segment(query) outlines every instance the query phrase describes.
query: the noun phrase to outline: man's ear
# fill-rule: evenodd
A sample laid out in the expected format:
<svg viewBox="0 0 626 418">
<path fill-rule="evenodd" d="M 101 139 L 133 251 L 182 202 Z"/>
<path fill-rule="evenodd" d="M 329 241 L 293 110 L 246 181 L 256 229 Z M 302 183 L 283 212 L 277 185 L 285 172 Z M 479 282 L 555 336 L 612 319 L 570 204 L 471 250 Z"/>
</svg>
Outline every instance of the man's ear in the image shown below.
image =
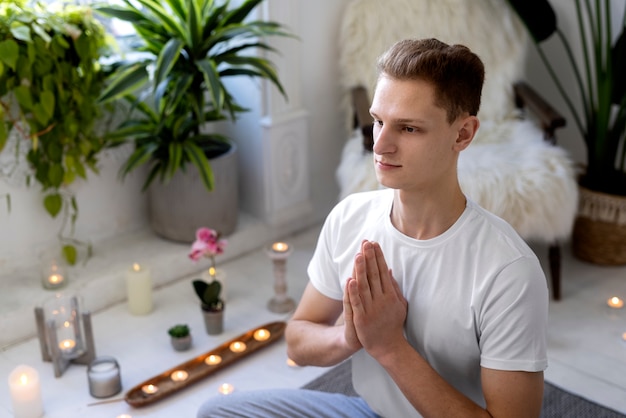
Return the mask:
<svg viewBox="0 0 626 418">
<path fill-rule="evenodd" d="M 455 146 L 459 151 L 467 148 L 473 139 L 475 135 L 478 130 L 480 123 L 476 116 L 468 116 L 461 121 Z"/>
</svg>

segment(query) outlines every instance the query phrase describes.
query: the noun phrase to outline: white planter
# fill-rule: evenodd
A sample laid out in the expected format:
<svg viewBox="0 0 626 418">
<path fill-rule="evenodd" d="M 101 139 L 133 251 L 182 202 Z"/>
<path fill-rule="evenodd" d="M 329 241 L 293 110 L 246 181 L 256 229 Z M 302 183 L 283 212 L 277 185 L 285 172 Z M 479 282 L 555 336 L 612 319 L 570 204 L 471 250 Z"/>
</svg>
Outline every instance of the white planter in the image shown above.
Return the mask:
<svg viewBox="0 0 626 418">
<path fill-rule="evenodd" d="M 233 144 L 231 150 L 227 153 L 210 161 L 214 176 L 214 191 L 208 192 L 205 188 L 195 166 L 189 164 L 185 173 L 179 170 L 167 184 L 162 184 L 156 179 L 151 185 L 148 191 L 150 219 L 151 228 L 161 237 L 175 241 L 190 243 L 195 239 L 196 230 L 200 227 L 208 227 L 216 230 L 226 237 L 236 229 L 238 214 L 238 178 L 237 147 Z"/>
</svg>

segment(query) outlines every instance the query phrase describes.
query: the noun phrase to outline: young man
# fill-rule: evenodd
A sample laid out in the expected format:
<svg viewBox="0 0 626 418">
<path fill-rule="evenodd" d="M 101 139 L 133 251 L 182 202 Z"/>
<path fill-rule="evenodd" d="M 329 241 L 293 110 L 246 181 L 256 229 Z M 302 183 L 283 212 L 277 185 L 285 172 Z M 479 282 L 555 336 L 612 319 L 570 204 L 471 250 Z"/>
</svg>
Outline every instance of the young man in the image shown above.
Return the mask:
<svg viewBox="0 0 626 418">
<path fill-rule="evenodd" d="M 308 270 L 310 281 L 286 330 L 289 355 L 299 365 L 331 366 L 351 357 L 354 387 L 361 397 L 355 398 L 299 390 L 266 392 L 245 395 L 250 413 L 238 416 L 387 417 L 539 417 L 543 392 L 543 370 L 547 367 L 546 344 L 548 293 L 546 281 L 536 256 L 508 224 L 481 208 L 462 193 L 457 178 L 457 161 L 460 152 L 469 146 L 480 124 L 477 118 L 484 75 L 483 62 L 466 47 L 429 40 L 404 40 L 392 46 L 379 60 L 379 76 L 371 108 L 374 125 L 374 161 L 378 180 L 387 189 L 351 195 L 338 204 L 327 218 Z"/>
</svg>

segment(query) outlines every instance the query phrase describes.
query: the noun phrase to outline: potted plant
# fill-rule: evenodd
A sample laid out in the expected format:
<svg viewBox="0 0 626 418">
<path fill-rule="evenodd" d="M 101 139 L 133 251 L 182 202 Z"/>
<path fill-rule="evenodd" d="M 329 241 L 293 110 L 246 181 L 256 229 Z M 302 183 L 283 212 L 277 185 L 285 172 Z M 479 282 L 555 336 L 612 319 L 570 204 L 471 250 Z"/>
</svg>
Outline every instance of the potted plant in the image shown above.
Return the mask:
<svg viewBox="0 0 626 418">
<path fill-rule="evenodd" d="M 220 238 L 220 234 L 215 230 L 201 226 L 196 232 L 196 239 L 193 243 L 188 257 L 193 261 L 197 261 L 204 257 L 211 259 L 211 266 L 209 270 L 209 275 L 210 281 L 208 282 L 201 279 L 197 279 L 192 282 L 194 289 L 201 302 L 201 308 L 204 318 L 206 331 L 210 335 L 220 334 L 223 330 L 223 324 L 224 302 L 221 296 L 222 284 L 218 279 L 215 261 L 216 256 L 222 254 L 227 244 L 226 240 Z"/>
<path fill-rule="evenodd" d="M 57 11 L 48 5 L 25 6 L 17 2 L 1 2 L 0 7 L 0 149 L 18 156 L 15 165 L 19 165 L 19 148 L 27 147 L 26 159 L 33 173 L 27 177 L 27 185 L 33 180 L 40 184 L 44 195 L 43 206 L 53 218 L 62 213 L 63 221 L 59 233 L 65 258 L 74 265 L 77 256 L 76 245 L 87 245 L 72 238 L 74 224 L 78 214 L 77 200 L 69 187 L 77 178 L 86 179 L 88 171 L 97 172 L 98 154 L 109 144 L 109 140 L 95 131 L 96 123 L 103 113 L 102 105 L 97 100 L 104 88 L 106 75 L 98 61 L 110 51 L 104 29 L 88 7 L 66 5 Z"/>
<path fill-rule="evenodd" d="M 581 259 L 601 264 L 626 264 L 626 83 L 624 79 L 626 72 L 626 11 L 622 12 L 621 23 L 617 28 L 617 33 L 612 31 L 613 7 L 619 2 L 582 0 L 575 0 L 577 21 L 582 61 L 578 61 L 569 40 L 558 26 L 555 12 L 547 0 L 509 0 L 533 37 L 538 53 L 571 113 L 575 124 L 585 142 L 587 157 L 585 169 L 579 178 L 580 192 L 580 206 L 572 237 L 574 254 Z M 541 43 L 555 33 L 564 50 L 568 65 L 576 79 L 576 87 L 574 91 L 563 86 L 561 74 L 557 71 L 551 58 L 543 51 Z M 574 99 L 579 100 L 577 107 Z"/>
<path fill-rule="evenodd" d="M 255 53 L 274 49 L 263 40 L 269 36 L 290 36 L 279 23 L 248 19 L 249 15 L 264 0 L 243 0 L 239 6 L 231 7 L 230 1 L 196 0 L 140 0 L 133 2 L 125 0 L 122 5 L 97 8 L 101 13 L 132 23 L 139 37 L 137 49 L 141 54 L 135 59 L 119 63 L 100 99 L 104 102 L 124 98 L 130 105 L 130 117 L 111 135 L 121 141 L 129 139 L 135 144 L 135 150 L 122 167 L 122 176 L 146 164 L 149 172 L 143 188 L 149 192 L 151 225 L 158 234 L 169 239 L 190 242 L 193 238 L 193 231 L 201 224 L 220 224 L 223 235 L 228 235 L 235 229 L 237 218 L 236 155 L 216 170 L 217 160 L 233 153 L 236 147 L 230 139 L 218 133 L 210 132 L 210 123 L 223 120 L 236 120 L 237 115 L 245 110 L 230 93 L 225 80 L 239 75 L 268 80 L 285 96 L 285 92 L 271 61 Z M 196 176 L 197 189 L 182 183 Z"/>
<path fill-rule="evenodd" d="M 184 324 L 178 324 L 173 326 L 168 329 L 168 333 L 171 338 L 171 343 L 173 347 L 176 351 L 183 351 L 187 350 L 191 347 L 192 341 L 192 337 L 188 325 Z"/>
</svg>

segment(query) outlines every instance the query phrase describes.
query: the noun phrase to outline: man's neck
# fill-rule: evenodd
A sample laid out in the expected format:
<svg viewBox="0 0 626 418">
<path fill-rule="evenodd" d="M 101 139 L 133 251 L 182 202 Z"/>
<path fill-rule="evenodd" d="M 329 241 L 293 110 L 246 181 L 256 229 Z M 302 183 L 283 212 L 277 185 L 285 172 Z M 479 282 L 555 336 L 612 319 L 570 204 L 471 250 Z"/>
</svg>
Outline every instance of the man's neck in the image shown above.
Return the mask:
<svg viewBox="0 0 626 418">
<path fill-rule="evenodd" d="M 430 193 L 408 192 L 395 189 L 393 205 L 390 216 L 393 226 L 407 236 L 421 240 L 430 239 L 440 235 L 450 228 L 459 218 L 465 209 L 466 205 L 466 198 L 458 185 L 454 189 L 444 192 Z"/>
</svg>

